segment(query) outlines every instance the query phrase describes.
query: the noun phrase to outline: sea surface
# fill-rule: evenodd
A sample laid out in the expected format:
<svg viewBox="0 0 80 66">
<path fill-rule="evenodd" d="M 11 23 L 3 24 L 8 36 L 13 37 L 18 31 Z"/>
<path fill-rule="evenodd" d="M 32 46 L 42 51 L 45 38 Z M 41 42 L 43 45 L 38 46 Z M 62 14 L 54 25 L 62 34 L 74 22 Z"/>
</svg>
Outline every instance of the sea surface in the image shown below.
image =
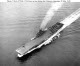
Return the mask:
<svg viewBox="0 0 80 66">
<path fill-rule="evenodd" d="M 31 38 L 35 36 L 39 29 L 41 23 L 46 14 L 46 13 L 49 9 L 51 5 L 51 2 L 22 2 L 17 2 L 11 3 L 13 2 L 10 2 L 6 3 L 0 3 L 0 66 L 80 66 L 80 18 L 77 20 L 72 24 L 65 29 L 63 31 L 60 38 L 54 42 L 50 45 L 44 47 L 37 52 L 34 53 L 28 56 L 26 56 L 22 59 L 17 58 L 17 54 L 15 50 L 24 44 L 29 42 Z M 80 3 L 71 3 L 67 2 L 69 3 L 65 3 L 55 14 L 50 21 L 50 23 L 45 27 L 49 27 L 53 25 L 57 22 L 59 22 L 65 18 L 73 12 L 79 8 L 80 8 Z"/>
</svg>

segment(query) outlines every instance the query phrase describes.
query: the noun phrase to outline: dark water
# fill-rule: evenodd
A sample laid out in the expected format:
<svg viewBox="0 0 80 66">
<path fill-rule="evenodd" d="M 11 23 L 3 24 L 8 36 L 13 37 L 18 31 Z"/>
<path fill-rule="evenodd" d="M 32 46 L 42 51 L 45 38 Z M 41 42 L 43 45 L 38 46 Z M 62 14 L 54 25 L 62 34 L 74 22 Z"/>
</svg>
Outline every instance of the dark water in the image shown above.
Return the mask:
<svg viewBox="0 0 80 66">
<path fill-rule="evenodd" d="M 31 57 L 27 58 L 27 56 L 23 58 L 26 58 L 21 60 L 17 59 L 17 53 L 14 51 L 23 44 L 24 44 L 31 40 L 29 39 L 32 37 L 36 34 L 39 28 L 40 24 L 42 21 L 47 11 L 50 7 L 51 3 L 33 3 L 25 2 L 27 3 L 0 3 L 0 66 L 80 66 L 79 61 L 80 63 L 80 19 L 76 20 L 76 22 L 71 25 L 64 30 L 60 39 L 59 39 L 52 44 L 47 46 L 43 48 L 38 52 L 32 55 Z M 55 15 L 47 26 L 48 27 L 59 21 L 63 20 L 63 19 L 77 9 L 80 8 L 80 3 L 65 3 L 56 15 Z"/>
</svg>

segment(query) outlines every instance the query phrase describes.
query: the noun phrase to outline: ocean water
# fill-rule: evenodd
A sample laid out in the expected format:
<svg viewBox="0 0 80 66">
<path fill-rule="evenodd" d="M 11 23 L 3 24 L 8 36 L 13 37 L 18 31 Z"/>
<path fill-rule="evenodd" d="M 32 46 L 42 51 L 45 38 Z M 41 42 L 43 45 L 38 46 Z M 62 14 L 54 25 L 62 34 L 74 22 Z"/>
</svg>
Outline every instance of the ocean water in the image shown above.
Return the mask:
<svg viewBox="0 0 80 66">
<path fill-rule="evenodd" d="M 41 23 L 46 14 L 46 13 L 49 9 L 51 5 L 51 3 L 47 2 L 30 2 L 20 3 L 16 2 L 18 3 L 0 3 L 0 66 L 78 66 L 80 65 L 79 61 L 80 63 L 80 18 L 77 20 L 72 24 L 65 29 L 64 30 L 61 35 L 61 37 L 50 45 L 43 47 L 39 52 L 33 53 L 34 54 L 30 56 L 26 56 L 22 59 L 18 59 L 17 57 L 17 54 L 15 50 L 21 46 L 22 45 L 30 41 L 30 38 L 34 37 L 39 29 Z M 80 3 L 65 3 L 58 12 L 57 11 L 50 21 L 50 23 L 45 27 L 49 27 L 51 26 L 57 22 L 59 22 L 65 18 L 73 12 L 79 8 L 80 8 Z"/>
</svg>

